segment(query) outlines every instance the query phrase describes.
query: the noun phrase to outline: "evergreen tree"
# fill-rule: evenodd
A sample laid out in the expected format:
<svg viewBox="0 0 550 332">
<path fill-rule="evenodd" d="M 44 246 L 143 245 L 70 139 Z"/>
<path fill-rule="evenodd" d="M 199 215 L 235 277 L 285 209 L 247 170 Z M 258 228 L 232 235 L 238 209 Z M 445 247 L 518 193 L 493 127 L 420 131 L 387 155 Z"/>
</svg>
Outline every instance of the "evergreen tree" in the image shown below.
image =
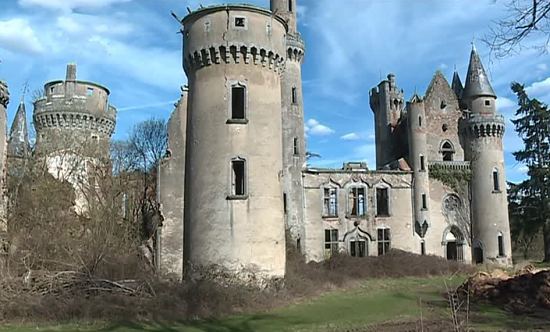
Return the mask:
<svg viewBox="0 0 550 332">
<path fill-rule="evenodd" d="M 516 119 L 512 121 L 524 143 L 524 148 L 514 153 L 515 159 L 528 167 L 527 179 L 512 188 L 511 192 L 517 205 L 513 209 L 512 214 L 520 212 L 524 229 L 531 230 L 535 227 L 542 228 L 544 240 L 544 262 L 550 262 L 550 144 L 550 113 L 547 105 L 535 99 L 529 99 L 523 85 L 514 82 L 511 87 L 518 99 L 518 109 L 516 113 Z"/>
</svg>

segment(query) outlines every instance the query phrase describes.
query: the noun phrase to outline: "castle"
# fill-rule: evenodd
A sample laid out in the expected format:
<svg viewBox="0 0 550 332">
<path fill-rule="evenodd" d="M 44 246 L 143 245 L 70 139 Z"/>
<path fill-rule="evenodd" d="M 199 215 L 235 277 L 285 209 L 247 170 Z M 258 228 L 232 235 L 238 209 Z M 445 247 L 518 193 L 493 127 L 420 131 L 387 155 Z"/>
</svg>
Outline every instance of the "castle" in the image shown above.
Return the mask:
<svg viewBox="0 0 550 332">
<path fill-rule="evenodd" d="M 505 121 L 496 111 L 496 97 L 475 48 L 472 53 L 464 87 L 457 72 L 451 84 L 437 71 L 424 96 L 415 95 L 407 103 L 393 73 L 370 91 L 370 107 L 374 113 L 376 141 L 376 170 L 369 170 L 364 163 L 346 162 L 341 170 L 306 167 L 301 68 L 306 46 L 297 31 L 296 0 L 271 0 L 270 10 L 247 5 L 224 5 L 202 8 L 189 14 L 181 21 L 184 43 L 183 62 L 189 85 L 172 116 L 169 135 L 170 155 L 160 167 L 160 200 L 166 218 L 160 231 L 160 264 L 163 271 L 194 276 L 216 269 L 245 276 L 249 271 L 266 278 L 281 278 L 285 272 L 285 240 L 300 250 L 308 261 L 321 261 L 338 251 L 357 257 L 383 255 L 393 248 L 420 254 L 434 255 L 457 261 L 508 265 L 512 263 L 502 142 Z M 176 184 L 167 179 L 186 179 Z"/>
<path fill-rule="evenodd" d="M 306 152 L 301 68 L 306 48 L 297 27 L 297 0 L 271 0 L 270 10 L 250 5 L 223 5 L 199 8 L 181 20 L 183 41 L 183 66 L 188 78 L 188 89 L 184 89 L 169 122 L 169 152 L 158 168 L 158 197 L 165 220 L 158 230 L 156 260 L 161 271 L 179 276 L 200 277 L 215 273 L 229 273 L 243 278 L 278 279 L 285 276 L 286 245 L 296 246 L 308 261 L 321 261 L 338 252 L 358 257 L 383 255 L 393 248 L 424 255 L 434 255 L 468 263 L 492 263 L 508 266 L 512 260 L 503 151 L 504 118 L 496 112 L 496 97 L 476 50 L 472 48 L 465 86 L 456 72 L 450 85 L 441 72 L 436 72 L 424 96 L 415 94 L 407 103 L 393 73 L 370 91 L 370 107 L 374 113 L 376 144 L 376 170 L 370 170 L 364 162 L 346 162 L 341 169 L 312 168 L 306 165 Z M 45 97 L 35 102 L 34 122 L 37 129 L 37 150 L 51 157 L 51 171 L 61 170 L 59 152 L 68 150 L 56 135 L 66 132 L 95 141 L 102 151 L 113 131 L 116 112 L 108 103 L 109 90 L 96 84 L 76 81 L 76 67 L 69 65 L 66 80 L 46 84 Z M 0 85 L 0 105 L 6 105 L 7 89 Z"/>
</svg>

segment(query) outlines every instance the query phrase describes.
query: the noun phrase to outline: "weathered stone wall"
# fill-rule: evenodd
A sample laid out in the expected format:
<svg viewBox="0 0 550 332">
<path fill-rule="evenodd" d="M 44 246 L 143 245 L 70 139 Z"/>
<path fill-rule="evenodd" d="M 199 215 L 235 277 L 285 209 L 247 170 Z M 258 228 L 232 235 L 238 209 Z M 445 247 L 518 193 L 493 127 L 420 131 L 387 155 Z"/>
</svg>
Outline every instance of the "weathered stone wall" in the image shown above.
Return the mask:
<svg viewBox="0 0 550 332">
<path fill-rule="evenodd" d="M 175 276 L 179 279 L 183 279 L 184 219 L 183 219 L 185 159 L 186 130 L 187 114 L 187 91 L 185 90 L 177 104 L 168 122 L 168 156 L 160 162 L 158 173 L 158 200 L 161 205 L 161 210 L 164 220 L 159 230 L 160 234 L 160 259 L 160 269 L 162 273 Z"/>
<path fill-rule="evenodd" d="M 228 5 L 204 8 L 188 15 L 184 20 L 184 64 L 190 88 L 188 114 L 185 184 L 185 254 L 186 273 L 193 277 L 220 269 L 243 278 L 250 278 L 241 274 L 251 272 L 261 279 L 283 278 L 285 271 L 285 240 L 281 177 L 282 166 L 281 74 L 284 69 L 286 49 L 286 27 L 282 20 L 267 10 L 251 6 Z M 235 121 L 231 119 L 231 88 L 237 85 L 245 88 L 245 119 Z M 234 196 L 232 189 L 232 162 L 236 160 L 245 161 L 245 195 Z"/>
<path fill-rule="evenodd" d="M 0 279 L 3 275 L 6 261 L 6 256 L 8 252 L 7 233 L 7 229 L 6 202 L 7 204 L 6 195 L 6 165 L 7 143 L 7 134 L 6 130 L 7 126 L 7 115 L 6 111 L 9 101 L 9 93 L 7 84 L 3 81 L 0 80 Z"/>
</svg>

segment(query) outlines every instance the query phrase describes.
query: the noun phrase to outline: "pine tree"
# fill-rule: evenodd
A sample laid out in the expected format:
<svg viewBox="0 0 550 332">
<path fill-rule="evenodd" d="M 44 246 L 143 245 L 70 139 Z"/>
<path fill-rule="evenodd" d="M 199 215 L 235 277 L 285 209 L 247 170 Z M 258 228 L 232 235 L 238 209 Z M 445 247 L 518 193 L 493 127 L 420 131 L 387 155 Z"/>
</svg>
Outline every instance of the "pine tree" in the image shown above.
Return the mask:
<svg viewBox="0 0 550 332">
<path fill-rule="evenodd" d="M 516 119 L 512 121 L 524 144 L 524 148 L 513 154 L 516 160 L 528 167 L 527 178 L 512 189 L 519 207 L 514 209 L 521 212 L 526 229 L 537 227 L 542 228 L 544 241 L 544 262 L 550 262 L 550 138 L 550 113 L 547 105 L 536 99 L 529 99 L 523 85 L 514 82 L 511 87 L 518 99 L 518 109 L 516 113 Z"/>
</svg>

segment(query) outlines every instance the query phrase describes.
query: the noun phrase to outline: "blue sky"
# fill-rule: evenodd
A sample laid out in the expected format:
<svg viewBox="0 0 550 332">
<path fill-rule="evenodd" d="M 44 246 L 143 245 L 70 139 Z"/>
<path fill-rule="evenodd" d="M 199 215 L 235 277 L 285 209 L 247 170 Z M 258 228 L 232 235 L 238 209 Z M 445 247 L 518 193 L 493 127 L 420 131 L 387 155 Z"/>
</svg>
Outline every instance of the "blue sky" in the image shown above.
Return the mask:
<svg viewBox="0 0 550 332">
<path fill-rule="evenodd" d="M 423 94 L 436 70 L 440 70 L 450 79 L 455 66 L 464 80 L 472 41 L 485 35 L 492 21 L 507 16 L 502 0 L 299 0 L 299 28 L 308 47 L 303 74 L 305 104 L 305 116 L 308 132 L 308 149 L 323 156 L 311 162 L 317 166 L 340 167 L 344 160 L 365 161 L 374 169 L 375 163 L 373 117 L 368 100 L 368 91 L 390 72 L 396 73 L 398 85 L 403 88 L 407 99 L 416 91 Z M 179 87 L 187 82 L 181 64 L 181 41 L 178 24 L 170 15 L 170 9 L 182 16 L 187 12 L 186 7 L 195 8 L 220 2 L 210 0 L 0 0 L 0 77 L 9 83 L 12 99 L 8 112 L 9 121 L 13 117 L 26 81 L 31 90 L 40 89 L 46 81 L 64 78 L 66 62 L 77 62 L 79 79 L 99 82 L 111 90 L 111 103 L 119 109 L 115 138 L 125 138 L 134 123 L 153 117 L 167 118 L 179 96 Z M 509 120 L 515 111 L 515 99 L 509 88 L 511 81 L 525 82 L 530 94 L 546 102 L 550 102 L 550 57 L 528 49 L 505 59 L 490 59 L 488 50 L 480 41 L 477 46 L 498 96 L 499 109 Z M 525 169 L 514 161 L 510 153 L 521 147 L 521 143 L 508 120 L 505 145 L 508 179 L 515 181 L 522 178 Z M 270 0 L 249 0 L 253 4 L 268 8 Z M 27 106 L 30 122 L 32 106 L 28 95 Z"/>
</svg>

